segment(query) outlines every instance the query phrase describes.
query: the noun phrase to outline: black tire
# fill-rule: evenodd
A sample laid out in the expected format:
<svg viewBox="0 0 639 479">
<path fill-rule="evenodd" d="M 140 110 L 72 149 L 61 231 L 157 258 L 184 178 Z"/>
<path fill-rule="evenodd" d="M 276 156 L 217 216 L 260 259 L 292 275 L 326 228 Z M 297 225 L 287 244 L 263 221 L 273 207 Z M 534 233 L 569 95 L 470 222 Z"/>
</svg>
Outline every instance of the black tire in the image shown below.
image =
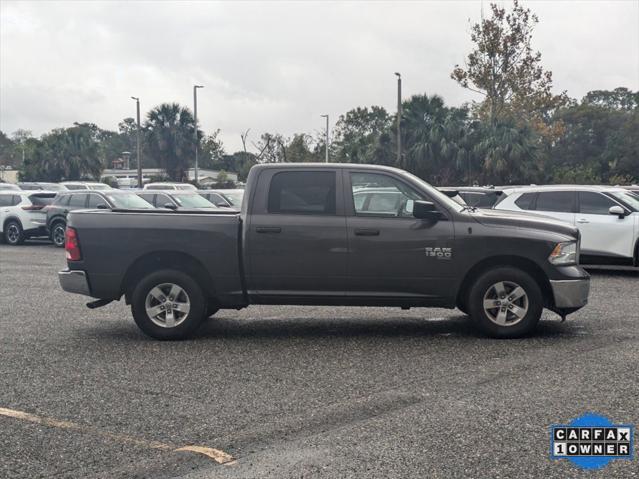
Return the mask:
<svg viewBox="0 0 639 479">
<path fill-rule="evenodd" d="M 139 328 L 147 335 L 156 339 L 165 340 L 176 340 L 185 339 L 193 335 L 202 323 L 207 309 L 207 303 L 200 287 L 192 277 L 180 271 L 167 269 L 154 272 L 140 280 L 131 295 L 131 308 L 134 319 Z M 165 285 L 161 291 L 169 290 L 162 300 L 168 304 L 172 301 L 181 302 L 185 301 L 191 305 L 188 312 L 175 326 L 169 327 L 158 325 L 157 322 L 162 322 L 162 318 L 152 319 L 147 312 L 147 298 L 154 302 L 156 297 L 151 294 L 152 289 Z M 187 296 L 180 294 L 180 298 L 172 298 L 168 296 L 171 290 L 166 285 L 177 285 Z M 158 300 L 157 304 L 151 303 L 153 307 L 162 307 Z M 165 311 L 158 314 L 166 314 Z"/>
<path fill-rule="evenodd" d="M 50 229 L 51 231 L 50 238 L 53 243 L 56 247 L 63 248 L 65 245 L 65 235 L 66 225 L 65 221 L 60 220 L 53 223 Z"/>
<path fill-rule="evenodd" d="M 13 246 L 21 245 L 25 239 L 25 235 L 21 225 L 19 221 L 15 220 L 9 220 L 4 226 L 4 238 L 6 243 Z"/>
<path fill-rule="evenodd" d="M 543 308 L 543 299 L 540 287 L 534 279 L 525 271 L 511 267 L 498 267 L 482 274 L 475 282 L 471 288 L 468 298 L 468 311 L 475 325 L 483 333 L 496 338 L 515 338 L 524 336 L 533 332 L 541 316 Z M 502 306 L 484 309 L 484 297 L 489 304 L 499 304 Z M 521 292 L 514 287 L 521 287 L 525 294 L 511 302 L 510 298 L 514 298 Z M 504 291 L 503 295 L 496 294 L 499 291 Z M 517 311 L 522 317 L 517 317 Z"/>
</svg>

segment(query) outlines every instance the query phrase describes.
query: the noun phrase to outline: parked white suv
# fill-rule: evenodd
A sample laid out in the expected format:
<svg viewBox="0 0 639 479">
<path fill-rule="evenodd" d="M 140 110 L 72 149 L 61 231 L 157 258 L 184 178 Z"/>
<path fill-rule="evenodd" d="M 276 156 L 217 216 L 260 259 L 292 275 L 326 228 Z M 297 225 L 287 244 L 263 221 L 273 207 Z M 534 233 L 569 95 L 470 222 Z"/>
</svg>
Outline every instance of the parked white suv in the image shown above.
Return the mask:
<svg viewBox="0 0 639 479">
<path fill-rule="evenodd" d="M 56 192 L 30 191 L 0 191 L 0 236 L 10 245 L 20 245 L 27 237 L 38 236 L 47 236 L 46 221 L 46 206 L 50 204 L 56 196 Z"/>
<path fill-rule="evenodd" d="M 505 189 L 502 198 L 493 208 L 502 210 L 525 211 L 559 219 L 576 226 L 581 231 L 581 262 L 588 264 L 627 264 L 639 266 L 639 198 L 626 190 L 618 187 L 567 185 L 540 186 Z"/>
</svg>

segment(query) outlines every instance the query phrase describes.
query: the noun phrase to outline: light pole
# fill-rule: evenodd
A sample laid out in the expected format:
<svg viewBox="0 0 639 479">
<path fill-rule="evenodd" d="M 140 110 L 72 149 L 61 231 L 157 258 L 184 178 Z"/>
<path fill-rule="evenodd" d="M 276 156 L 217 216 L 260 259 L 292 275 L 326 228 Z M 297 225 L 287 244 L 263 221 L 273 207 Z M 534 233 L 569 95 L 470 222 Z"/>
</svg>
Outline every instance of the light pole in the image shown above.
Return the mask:
<svg viewBox="0 0 639 479">
<path fill-rule="evenodd" d="M 321 117 L 326 118 L 325 144 L 325 162 L 328 163 L 329 161 L 329 114 L 321 115 Z"/>
<path fill-rule="evenodd" d="M 197 89 L 204 87 L 201 85 L 193 85 L 194 110 L 194 120 L 195 128 L 194 132 L 195 148 L 195 170 L 194 178 L 196 185 L 198 182 L 198 158 L 199 142 L 198 133 L 197 110 Z"/>
<path fill-rule="evenodd" d="M 140 125 L 140 106 L 139 97 L 132 97 L 130 98 L 136 101 L 136 116 L 137 120 L 136 151 L 137 166 L 138 188 L 142 189 L 143 185 L 142 175 L 141 154 L 140 155 L 141 148 Z"/>
<path fill-rule="evenodd" d="M 397 76 L 397 161 L 398 167 L 403 167 L 402 163 L 401 140 L 401 117 L 402 113 L 401 94 L 401 74 L 395 71 L 395 75 Z"/>
</svg>

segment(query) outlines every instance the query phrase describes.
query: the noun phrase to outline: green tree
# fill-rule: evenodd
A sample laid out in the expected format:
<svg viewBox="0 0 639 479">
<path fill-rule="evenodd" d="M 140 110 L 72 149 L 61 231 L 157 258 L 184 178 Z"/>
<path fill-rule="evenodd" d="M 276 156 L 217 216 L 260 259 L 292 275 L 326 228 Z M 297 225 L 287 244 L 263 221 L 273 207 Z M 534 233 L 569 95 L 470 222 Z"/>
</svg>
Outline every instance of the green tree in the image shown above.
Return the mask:
<svg viewBox="0 0 639 479">
<path fill-rule="evenodd" d="M 0 168 L 5 167 L 13 167 L 16 163 L 16 145 L 12 139 L 8 137 L 5 133 L 0 130 Z"/>
<path fill-rule="evenodd" d="M 465 66 L 456 65 L 450 76 L 463 87 L 483 96 L 483 101 L 475 106 L 475 112 L 482 121 L 487 121 L 494 127 L 500 122 L 514 122 L 523 127 L 530 127 L 542 137 L 551 140 L 561 133 L 561 125 L 550 121 L 553 112 L 568 101 L 565 92 L 559 95 L 553 94 L 552 73 L 541 66 L 541 53 L 533 51 L 531 44 L 533 30 L 538 21 L 537 16 L 528 9 L 521 6 L 518 0 L 514 0 L 512 10 L 508 12 L 503 8 L 495 4 L 491 4 L 491 16 L 471 26 L 471 39 L 475 46 L 468 56 Z"/>
<path fill-rule="evenodd" d="M 359 107 L 349 111 L 340 117 L 335 127 L 331 147 L 331 155 L 337 162 L 354 163 L 388 163 L 390 156 L 386 157 L 383 151 L 389 146 L 390 136 L 389 129 L 391 125 L 392 118 L 383 107 L 373 106 L 369 107 Z"/>
<path fill-rule="evenodd" d="M 444 185 L 462 181 L 463 173 L 468 171 L 468 165 L 471 157 L 469 132 L 467 124 L 468 112 L 465 108 L 446 107 L 443 100 L 440 96 L 416 95 L 402 103 L 402 135 L 403 153 L 405 158 L 404 165 L 409 171 L 435 184 Z"/>
<path fill-rule="evenodd" d="M 480 184 L 518 184 L 536 182 L 541 176 L 543 168 L 540 147 L 534 132 L 527 126 L 521 126 L 503 121 L 496 124 L 492 124 L 485 122 L 479 122 L 474 133 L 476 137 L 472 153 L 481 160 L 481 167 L 477 177 Z"/>
<path fill-rule="evenodd" d="M 226 155 L 222 141 L 218 137 L 221 130 L 217 129 L 212 134 L 204 136 L 202 140 L 200 149 L 201 153 L 200 160 L 200 166 L 204 168 L 229 170 L 233 171 L 233 165 L 224 164 L 224 159 Z"/>
<path fill-rule="evenodd" d="M 639 179 L 639 108 L 637 100 L 638 94 L 624 88 L 618 88 L 612 91 L 590 91 L 579 103 L 575 102 L 559 110 L 555 116 L 564 126 L 564 132 L 552 146 L 546 166 L 546 178 L 550 181 L 587 182 L 616 182 L 618 177 L 627 177 L 632 181 Z"/>
<path fill-rule="evenodd" d="M 95 134 L 95 129 L 86 124 L 77 124 L 75 127 L 56 129 L 42 136 L 40 140 L 36 142 L 33 148 L 33 154 L 25 159 L 20 171 L 20 177 L 22 181 L 50 181 L 77 180 L 86 178 L 98 179 L 103 168 L 103 164 L 100 157 L 100 146 Z"/>
<path fill-rule="evenodd" d="M 157 159 L 159 166 L 165 170 L 169 178 L 174 181 L 184 181 L 187 177 L 187 172 L 195 153 L 195 144 L 194 140 L 195 124 L 193 116 L 189 109 L 176 103 L 164 103 L 154 108 L 148 112 L 144 127 L 145 131 L 145 139 L 148 151 L 151 156 Z M 198 137 L 201 138 L 201 132 L 198 131 Z"/>
</svg>

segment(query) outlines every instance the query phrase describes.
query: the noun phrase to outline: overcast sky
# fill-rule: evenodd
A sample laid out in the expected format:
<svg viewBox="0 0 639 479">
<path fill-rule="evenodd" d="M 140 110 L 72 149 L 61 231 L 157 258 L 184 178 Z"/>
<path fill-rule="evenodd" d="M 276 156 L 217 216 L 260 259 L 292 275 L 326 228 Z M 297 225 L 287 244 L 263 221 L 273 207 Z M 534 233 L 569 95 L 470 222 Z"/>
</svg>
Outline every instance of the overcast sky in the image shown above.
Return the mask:
<svg viewBox="0 0 639 479">
<path fill-rule="evenodd" d="M 55 127 L 69 126 L 75 121 L 97 123 L 101 128 L 116 129 L 119 120 L 136 114 L 132 95 L 141 97 L 142 113 L 162 102 L 175 101 L 192 107 L 192 84 L 206 85 L 198 94 L 198 109 L 201 126 L 207 133 L 219 127 L 228 152 L 241 148 L 239 133 L 250 127 L 253 141 L 263 132 L 317 132 L 323 128 L 322 114 L 329 113 L 332 126 L 339 115 L 354 107 L 378 104 L 394 112 L 396 101 L 395 71 L 402 72 L 404 96 L 420 93 L 441 94 L 448 104 L 457 105 L 474 98 L 448 77 L 455 64 L 463 62 L 470 49 L 469 22 L 480 19 L 481 1 L 365 2 L 212 2 L 126 1 L 20 2 L 5 0 L 0 1 L 0 129 L 10 133 L 21 127 L 39 135 Z M 525 1 L 541 20 L 534 35 L 534 46 L 542 52 L 543 66 L 553 71 L 556 89 L 578 98 L 593 89 L 610 89 L 621 86 L 639 90 L 639 0 L 608 1 Z"/>
</svg>

